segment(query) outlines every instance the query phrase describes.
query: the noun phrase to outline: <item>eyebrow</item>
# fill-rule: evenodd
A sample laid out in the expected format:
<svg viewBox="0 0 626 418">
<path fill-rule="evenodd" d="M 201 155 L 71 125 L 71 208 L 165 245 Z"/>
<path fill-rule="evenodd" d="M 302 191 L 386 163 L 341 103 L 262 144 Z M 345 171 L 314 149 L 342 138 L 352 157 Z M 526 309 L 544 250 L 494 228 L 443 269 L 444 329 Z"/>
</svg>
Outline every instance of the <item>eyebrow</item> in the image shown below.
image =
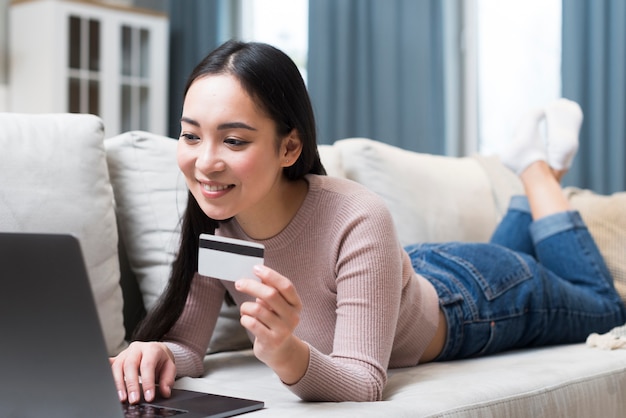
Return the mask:
<svg viewBox="0 0 626 418">
<path fill-rule="evenodd" d="M 256 131 L 257 129 L 246 124 L 242 122 L 229 122 L 218 125 L 217 130 L 236 129 L 244 129 L 252 131 Z M 184 116 L 181 118 L 181 122 L 187 123 L 197 127 L 201 127 L 200 126 L 199 122 L 193 119 Z"/>
</svg>

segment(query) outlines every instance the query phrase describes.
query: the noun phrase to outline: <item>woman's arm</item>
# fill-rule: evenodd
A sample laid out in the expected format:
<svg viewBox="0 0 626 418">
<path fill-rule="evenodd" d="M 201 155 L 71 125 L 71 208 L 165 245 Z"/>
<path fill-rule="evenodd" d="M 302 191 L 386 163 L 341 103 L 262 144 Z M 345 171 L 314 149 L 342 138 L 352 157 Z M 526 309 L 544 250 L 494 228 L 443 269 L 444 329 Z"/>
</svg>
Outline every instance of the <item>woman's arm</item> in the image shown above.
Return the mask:
<svg viewBox="0 0 626 418">
<path fill-rule="evenodd" d="M 341 223 L 333 234 L 337 240 L 335 272 L 336 276 L 336 321 L 334 329 L 332 352 L 327 355 L 318 350 L 311 348 L 309 365 L 305 376 L 289 389 L 303 399 L 314 401 L 381 401 L 387 378 L 387 369 L 391 355 L 398 319 L 402 290 L 402 252 L 391 217 L 386 207 L 380 200 L 371 198 L 354 204 L 348 204 L 339 212 L 339 216 L 350 220 Z"/>
<path fill-rule="evenodd" d="M 225 289 L 219 280 L 202 276 L 196 274 L 192 282 L 191 287 L 184 310 L 177 322 L 162 340 L 174 356 L 178 377 L 185 376 L 198 377 L 204 372 L 203 360 L 208 348 L 219 314 L 225 294 Z"/>
</svg>

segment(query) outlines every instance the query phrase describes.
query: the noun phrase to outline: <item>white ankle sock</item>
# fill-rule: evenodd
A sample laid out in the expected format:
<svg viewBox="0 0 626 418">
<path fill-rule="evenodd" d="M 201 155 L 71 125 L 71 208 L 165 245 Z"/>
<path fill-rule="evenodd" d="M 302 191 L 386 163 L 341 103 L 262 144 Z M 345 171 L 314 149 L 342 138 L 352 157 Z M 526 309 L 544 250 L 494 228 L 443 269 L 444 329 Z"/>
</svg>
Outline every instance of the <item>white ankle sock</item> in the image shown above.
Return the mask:
<svg viewBox="0 0 626 418">
<path fill-rule="evenodd" d="M 539 108 L 532 110 L 525 115 L 518 125 L 511 142 L 504 151 L 501 156 L 501 160 L 503 164 L 516 173 L 519 174 L 523 171 L 532 163 L 539 160 L 546 161 L 547 159 L 544 140 L 541 135 L 539 128 L 540 123 L 545 116 L 544 110 Z"/>
<path fill-rule="evenodd" d="M 582 111 L 580 107 L 576 102 L 562 98 L 550 103 L 546 108 L 547 142 L 547 160 L 549 165 L 556 170 L 565 170 L 569 169 L 578 149 L 578 140 L 579 132 L 583 117 Z"/>
</svg>

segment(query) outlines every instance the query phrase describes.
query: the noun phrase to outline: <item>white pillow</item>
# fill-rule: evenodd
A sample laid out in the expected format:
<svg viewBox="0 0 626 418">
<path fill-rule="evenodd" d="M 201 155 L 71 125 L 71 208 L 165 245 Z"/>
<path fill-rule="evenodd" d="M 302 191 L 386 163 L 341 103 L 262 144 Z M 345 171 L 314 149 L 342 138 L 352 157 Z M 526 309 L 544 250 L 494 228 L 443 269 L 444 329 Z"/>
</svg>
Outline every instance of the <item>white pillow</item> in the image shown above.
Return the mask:
<svg viewBox="0 0 626 418">
<path fill-rule="evenodd" d="M 346 177 L 364 185 L 381 196 L 391 211 L 401 243 L 405 245 L 420 242 L 472 241 L 488 241 L 498 219 L 489 180 L 478 162 L 471 158 L 455 158 L 412 152 L 366 138 L 350 138 L 337 141 L 334 145 L 341 152 L 341 164 Z"/>
<path fill-rule="evenodd" d="M 119 283 L 118 241 L 112 191 L 109 179 L 103 143 L 103 122 L 93 115 L 62 114 L 28 115 L 24 114 L 0 113 L 0 165 L 2 172 L 0 176 L 0 230 L 13 232 L 69 233 L 77 237 L 80 241 L 109 355 L 115 355 L 125 346 L 122 310 L 123 305 L 121 289 Z"/>
<path fill-rule="evenodd" d="M 179 222 L 185 210 L 187 198 L 187 188 L 176 163 L 176 153 L 177 141 L 169 138 L 141 131 L 132 131 L 105 140 L 108 164 L 115 197 L 116 211 L 121 239 L 127 252 L 129 264 L 137 279 L 145 307 L 149 310 L 153 306 L 167 284 L 172 262 L 178 249 L 180 237 L 180 227 Z"/>
<path fill-rule="evenodd" d="M 335 177 L 345 177 L 342 167 L 341 162 L 341 156 L 337 148 L 331 145 L 326 144 L 318 145 L 318 152 L 320 156 L 320 159 L 327 173 L 327 175 Z"/>
<path fill-rule="evenodd" d="M 115 193 L 116 209 L 120 232 L 120 238 L 125 246 L 130 267 L 137 279 L 146 309 L 151 309 L 164 289 L 169 278 L 172 263 L 178 250 L 180 238 L 180 223 L 186 207 L 187 199 L 187 189 L 184 178 L 177 165 L 176 156 L 177 140 L 143 131 L 132 131 L 105 140 L 105 144 L 111 179 Z M 244 329 L 239 322 L 239 309 L 234 306 L 230 307 L 223 305 L 209 348 L 209 352 L 231 350 L 249 347 L 251 343 Z"/>
</svg>

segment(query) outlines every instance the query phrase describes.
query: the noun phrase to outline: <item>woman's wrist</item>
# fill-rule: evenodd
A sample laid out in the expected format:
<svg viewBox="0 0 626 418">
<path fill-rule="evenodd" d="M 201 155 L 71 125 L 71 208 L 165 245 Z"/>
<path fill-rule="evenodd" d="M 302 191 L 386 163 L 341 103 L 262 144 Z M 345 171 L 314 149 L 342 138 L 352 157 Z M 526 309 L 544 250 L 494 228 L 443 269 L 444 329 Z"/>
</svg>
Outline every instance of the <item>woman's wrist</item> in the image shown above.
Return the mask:
<svg viewBox="0 0 626 418">
<path fill-rule="evenodd" d="M 162 342 L 157 342 L 157 343 L 161 349 L 165 352 L 169 359 L 175 364 L 175 357 L 173 353 L 166 343 Z"/>
<path fill-rule="evenodd" d="M 277 356 L 276 364 L 271 367 L 285 385 L 293 385 L 300 381 L 305 374 L 308 368 L 310 356 L 310 347 L 306 343 L 294 336 L 291 344 L 285 350 L 285 354 L 281 356 Z"/>
</svg>

